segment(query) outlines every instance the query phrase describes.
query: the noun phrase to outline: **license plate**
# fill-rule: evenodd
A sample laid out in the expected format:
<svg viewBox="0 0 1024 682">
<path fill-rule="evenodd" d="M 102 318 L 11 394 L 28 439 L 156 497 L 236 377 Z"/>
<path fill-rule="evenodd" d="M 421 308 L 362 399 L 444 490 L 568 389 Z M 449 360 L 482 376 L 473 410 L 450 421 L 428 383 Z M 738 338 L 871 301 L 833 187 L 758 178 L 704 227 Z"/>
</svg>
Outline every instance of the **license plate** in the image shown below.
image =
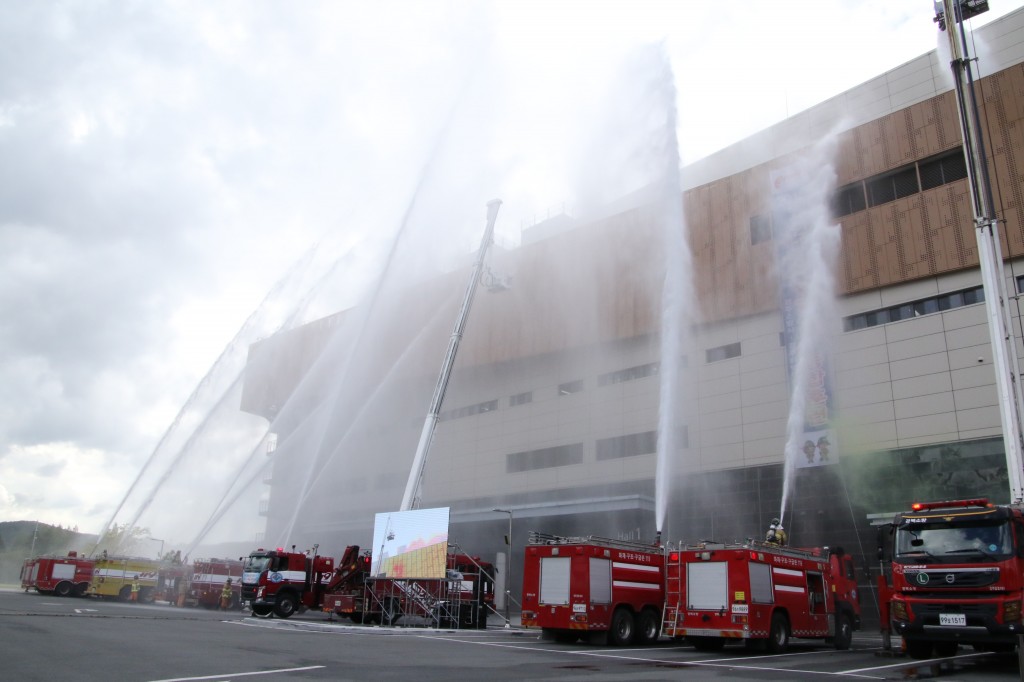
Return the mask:
<svg viewBox="0 0 1024 682">
<path fill-rule="evenodd" d="M 943 613 L 939 615 L 939 624 L 942 626 L 966 626 L 966 618 L 965 614 L 947 614 Z"/>
</svg>

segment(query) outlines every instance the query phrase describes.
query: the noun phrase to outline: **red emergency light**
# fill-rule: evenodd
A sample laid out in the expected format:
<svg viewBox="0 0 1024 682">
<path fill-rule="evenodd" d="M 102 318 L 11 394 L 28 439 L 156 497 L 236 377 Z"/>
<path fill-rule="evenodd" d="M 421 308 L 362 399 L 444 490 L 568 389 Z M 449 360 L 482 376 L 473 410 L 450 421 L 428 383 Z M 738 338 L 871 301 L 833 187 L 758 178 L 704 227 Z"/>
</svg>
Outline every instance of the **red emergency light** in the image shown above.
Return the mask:
<svg viewBox="0 0 1024 682">
<path fill-rule="evenodd" d="M 912 511 L 919 511 L 937 509 L 957 508 L 980 507 L 992 507 L 987 498 L 976 498 L 974 499 L 958 500 L 926 503 L 916 502 L 911 505 Z"/>
</svg>

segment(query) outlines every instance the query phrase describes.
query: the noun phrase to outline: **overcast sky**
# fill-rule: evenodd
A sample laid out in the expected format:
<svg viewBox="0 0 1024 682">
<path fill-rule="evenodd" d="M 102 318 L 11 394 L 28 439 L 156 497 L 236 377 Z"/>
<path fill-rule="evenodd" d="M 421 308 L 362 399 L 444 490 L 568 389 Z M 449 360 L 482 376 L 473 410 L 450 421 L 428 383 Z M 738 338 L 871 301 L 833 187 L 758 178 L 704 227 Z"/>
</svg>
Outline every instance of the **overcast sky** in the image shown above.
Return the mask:
<svg viewBox="0 0 1024 682">
<path fill-rule="evenodd" d="M 37 520 L 96 532 L 105 523 L 197 384 L 281 275 L 315 242 L 341 252 L 395 217 L 388 190 L 408 184 L 447 111 L 461 105 L 460 125 L 477 125 L 465 111 L 479 111 L 490 140 L 488 168 L 463 170 L 493 180 L 492 196 L 504 198 L 498 238 L 515 243 L 522 227 L 574 202 L 569 177 L 589 156 L 580 146 L 600 91 L 631 47 L 659 42 L 670 58 L 677 95 L 680 159 L 690 162 L 935 48 L 937 37 L 931 0 L 664 1 L 353 2 L 41 0 L 0 4 L 0 520 Z M 489 98 L 459 105 L 460 84 L 471 77 L 489 82 Z M 992 0 L 985 22 L 1018 8 L 1024 0 Z M 467 215 L 483 217 L 483 201 L 472 195 Z"/>
</svg>

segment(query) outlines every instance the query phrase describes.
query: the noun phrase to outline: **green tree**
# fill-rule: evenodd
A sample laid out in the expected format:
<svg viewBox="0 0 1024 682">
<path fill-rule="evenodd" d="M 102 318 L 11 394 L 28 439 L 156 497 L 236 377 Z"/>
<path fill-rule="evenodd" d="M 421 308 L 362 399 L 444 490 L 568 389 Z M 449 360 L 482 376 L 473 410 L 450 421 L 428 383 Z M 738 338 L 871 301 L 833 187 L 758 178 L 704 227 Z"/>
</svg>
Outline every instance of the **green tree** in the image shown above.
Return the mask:
<svg viewBox="0 0 1024 682">
<path fill-rule="evenodd" d="M 124 556 L 132 554 L 143 540 L 147 539 L 150 535 L 149 529 L 135 526 L 130 527 L 126 524 L 114 524 L 98 541 L 94 554 L 105 551 L 110 555 Z"/>
</svg>

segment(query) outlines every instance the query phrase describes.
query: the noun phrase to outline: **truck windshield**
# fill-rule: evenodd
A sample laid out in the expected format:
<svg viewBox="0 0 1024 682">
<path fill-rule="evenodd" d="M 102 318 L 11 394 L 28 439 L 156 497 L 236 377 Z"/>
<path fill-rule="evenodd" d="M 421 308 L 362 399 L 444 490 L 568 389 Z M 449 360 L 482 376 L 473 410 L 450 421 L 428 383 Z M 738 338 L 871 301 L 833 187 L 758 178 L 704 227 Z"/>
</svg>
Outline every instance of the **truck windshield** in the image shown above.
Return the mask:
<svg viewBox="0 0 1024 682">
<path fill-rule="evenodd" d="M 271 557 L 263 556 L 249 556 L 245 561 L 243 567 L 243 572 L 248 573 L 261 573 L 268 568 L 271 561 Z"/>
<path fill-rule="evenodd" d="M 895 560 L 901 563 L 973 563 L 1007 559 L 1013 555 L 1013 539 L 1008 521 L 989 523 L 967 523 L 961 520 L 923 523 L 904 523 L 897 528 L 895 540 Z"/>
</svg>

